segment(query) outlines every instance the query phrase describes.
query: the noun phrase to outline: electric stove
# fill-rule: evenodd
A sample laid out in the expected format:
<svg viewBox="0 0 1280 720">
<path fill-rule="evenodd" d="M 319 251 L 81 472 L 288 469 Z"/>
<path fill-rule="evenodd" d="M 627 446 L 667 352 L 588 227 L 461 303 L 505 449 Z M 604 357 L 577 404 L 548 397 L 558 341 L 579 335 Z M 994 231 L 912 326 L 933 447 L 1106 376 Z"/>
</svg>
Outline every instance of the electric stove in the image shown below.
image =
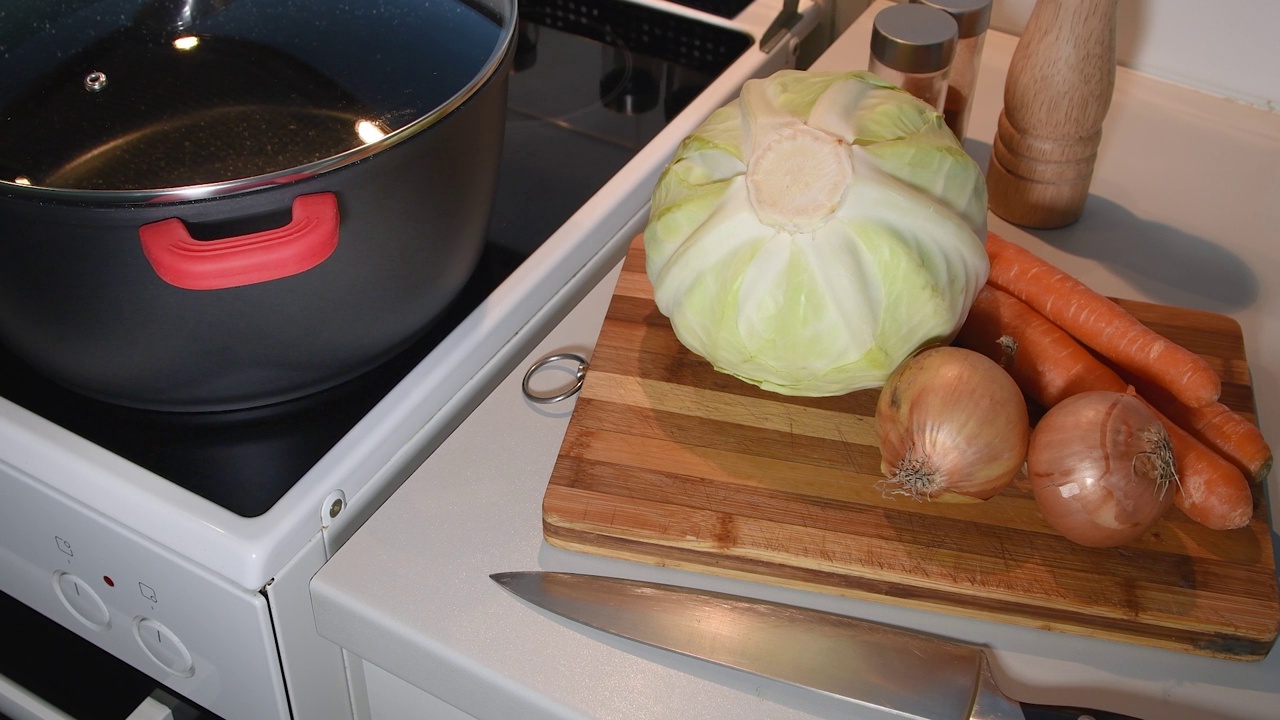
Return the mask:
<svg viewBox="0 0 1280 720">
<path fill-rule="evenodd" d="M 11 616 L 42 615 L 79 642 L 87 641 L 214 718 L 346 718 L 354 713 L 342 651 L 316 635 L 307 590 L 308 579 L 538 340 L 625 252 L 625 234 L 643 222 L 649 192 L 677 143 L 710 112 L 736 95 L 742 81 L 793 64 L 798 41 L 817 24 L 817 5 L 805 4 L 790 26 L 792 41 L 762 49 L 758 40 L 784 9 L 780 0 L 692 0 L 684 6 L 656 0 L 523 0 L 499 181 L 482 260 L 463 291 L 411 346 L 370 372 L 314 395 L 274 405 L 225 412 L 169 413 L 117 406 L 78 395 L 45 378 L 0 347 L 0 590 L 19 602 L 6 605 Z M 12 674 L 49 645 L 43 623 L 11 623 L 32 633 L 8 638 L 5 645 L 33 650 L 6 654 L 0 675 Z M 84 699 L 84 677 L 62 677 L 54 667 L 33 675 L 53 685 L 40 693 L 50 701 Z"/>
</svg>

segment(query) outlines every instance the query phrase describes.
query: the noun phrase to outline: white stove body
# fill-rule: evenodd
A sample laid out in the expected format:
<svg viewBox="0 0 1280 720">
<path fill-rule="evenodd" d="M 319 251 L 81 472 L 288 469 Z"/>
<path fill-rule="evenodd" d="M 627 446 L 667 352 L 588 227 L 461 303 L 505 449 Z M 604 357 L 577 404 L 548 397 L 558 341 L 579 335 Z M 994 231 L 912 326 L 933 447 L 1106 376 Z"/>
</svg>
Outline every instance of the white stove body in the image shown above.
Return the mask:
<svg viewBox="0 0 1280 720">
<path fill-rule="evenodd" d="M 265 514 L 251 519 L 236 515 L 9 402 L 0 401 L 0 589 L 226 720 L 336 719 L 356 716 L 343 650 L 316 635 L 307 584 L 323 564 L 563 315 L 616 264 L 646 212 L 649 192 L 679 141 L 712 111 L 736 95 L 742 82 L 795 64 L 800 42 L 823 22 L 821 5 L 802 1 L 801 18 L 769 53 L 756 44 L 578 211 Z M 782 9 L 782 0 L 758 0 L 731 22 L 656 0 L 636 2 L 743 30 L 758 39 Z M 37 700 L 7 701 L 0 681 L 0 711 Z"/>
</svg>

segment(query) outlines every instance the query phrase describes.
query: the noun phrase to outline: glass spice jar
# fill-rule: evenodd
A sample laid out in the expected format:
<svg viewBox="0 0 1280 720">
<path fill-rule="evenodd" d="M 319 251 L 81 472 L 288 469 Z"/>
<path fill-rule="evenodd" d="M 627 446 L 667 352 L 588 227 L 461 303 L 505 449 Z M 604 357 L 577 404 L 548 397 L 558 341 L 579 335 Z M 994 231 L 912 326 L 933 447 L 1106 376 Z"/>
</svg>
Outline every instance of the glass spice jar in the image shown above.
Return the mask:
<svg viewBox="0 0 1280 720">
<path fill-rule="evenodd" d="M 911 2 L 936 8 L 950 15 L 957 22 L 958 36 L 954 57 L 949 71 L 948 84 L 943 110 L 945 120 L 958 139 L 964 140 L 986 33 L 989 26 L 993 0 L 911 0 Z"/>
<path fill-rule="evenodd" d="M 872 73 L 914 95 L 941 112 L 946 95 L 949 70 L 954 56 L 958 33 L 957 24 L 946 12 L 920 4 L 899 4 L 880 10 L 873 22 L 869 68 Z"/>
</svg>

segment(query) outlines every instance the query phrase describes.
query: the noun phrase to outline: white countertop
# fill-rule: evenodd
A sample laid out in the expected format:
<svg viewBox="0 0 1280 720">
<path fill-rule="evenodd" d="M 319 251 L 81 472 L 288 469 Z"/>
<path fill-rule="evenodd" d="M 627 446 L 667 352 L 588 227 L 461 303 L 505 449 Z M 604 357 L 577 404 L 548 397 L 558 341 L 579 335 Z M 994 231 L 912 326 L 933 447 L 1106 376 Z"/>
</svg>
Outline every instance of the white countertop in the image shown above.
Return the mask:
<svg viewBox="0 0 1280 720">
<path fill-rule="evenodd" d="M 617 275 L 611 273 L 346 544 L 312 581 L 313 602 L 321 635 L 476 718 L 500 720 L 515 718 L 880 718 L 888 715 L 805 690 L 631 643 L 569 624 L 522 603 L 487 579 L 494 571 L 540 569 L 595 573 L 678 583 L 805 605 L 988 645 L 1000 687 L 1021 701 L 1085 705 L 1154 720 L 1257 720 L 1280 717 L 1280 651 L 1255 664 L 1221 660 L 579 554 L 550 547 L 542 540 L 541 501 L 573 405 L 536 406 L 522 398 L 519 379 L 530 362 L 554 351 L 590 353 Z M 1120 70 L 1086 212 L 1078 224 L 1056 231 L 1029 233 L 992 217 L 991 229 L 1037 251 L 1104 293 L 1220 312 L 1238 319 L 1244 331 L 1264 432 L 1273 447 L 1280 447 L 1280 289 L 1273 281 L 1280 264 L 1280 115 Z M 967 148 L 984 166 L 1001 104 L 1003 80 L 1017 38 L 993 33 L 987 41 Z M 816 64 L 824 69 L 864 67 L 875 4 Z M 1280 483 L 1274 473 L 1268 487 L 1274 499 Z"/>
</svg>

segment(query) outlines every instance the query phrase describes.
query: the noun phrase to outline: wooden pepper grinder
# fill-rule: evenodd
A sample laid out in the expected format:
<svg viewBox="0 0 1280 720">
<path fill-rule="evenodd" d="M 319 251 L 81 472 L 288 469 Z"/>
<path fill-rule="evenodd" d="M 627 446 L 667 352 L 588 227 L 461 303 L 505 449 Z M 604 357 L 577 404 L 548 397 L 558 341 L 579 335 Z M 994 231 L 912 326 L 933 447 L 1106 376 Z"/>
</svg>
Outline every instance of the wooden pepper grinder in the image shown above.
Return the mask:
<svg viewBox="0 0 1280 720">
<path fill-rule="evenodd" d="M 1109 108 L 1115 82 L 1117 0 L 1038 0 L 1012 57 L 1004 93 L 1004 103 L 992 149 L 987 177 L 990 211 L 1013 224 L 1035 228 L 1058 228 L 1075 222 L 1083 211 L 1101 138 L 1101 126 Z"/>
</svg>

